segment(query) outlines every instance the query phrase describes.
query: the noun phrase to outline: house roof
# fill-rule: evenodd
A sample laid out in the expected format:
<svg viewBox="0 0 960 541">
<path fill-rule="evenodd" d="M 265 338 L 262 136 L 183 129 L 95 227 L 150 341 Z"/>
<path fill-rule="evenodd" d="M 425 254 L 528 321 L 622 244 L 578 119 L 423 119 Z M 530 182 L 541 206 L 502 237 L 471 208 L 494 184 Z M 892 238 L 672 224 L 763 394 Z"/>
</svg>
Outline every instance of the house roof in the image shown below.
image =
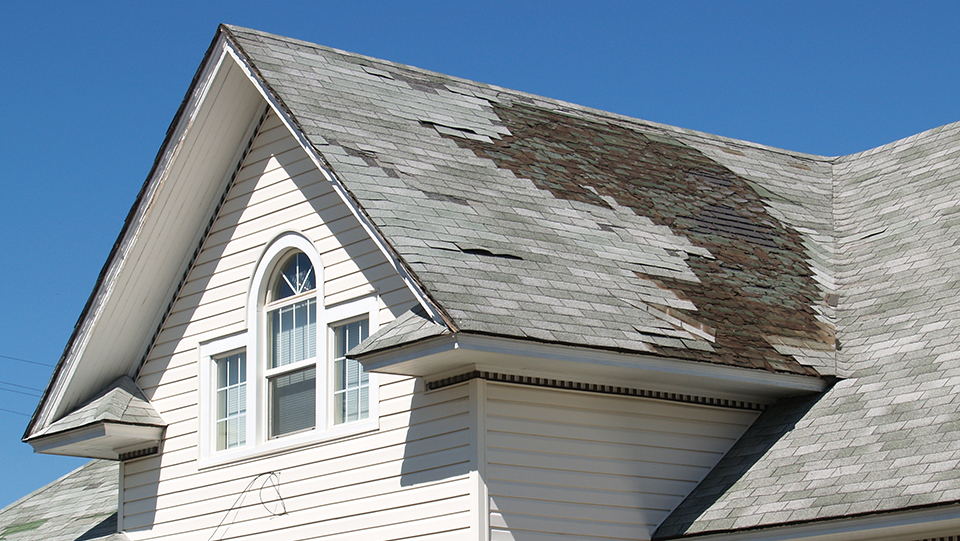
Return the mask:
<svg viewBox="0 0 960 541">
<path fill-rule="evenodd" d="M 121 376 L 87 403 L 38 433 L 35 437 L 47 436 L 65 432 L 99 422 L 113 422 L 125 424 L 163 427 L 167 426 L 160 415 L 129 376 Z"/>
<path fill-rule="evenodd" d="M 277 100 L 448 319 L 448 330 L 650 354 L 802 375 L 834 374 L 834 311 L 829 301 L 833 288 L 830 162 L 822 159 L 680 130 L 236 27 L 224 29 Z M 396 344 L 396 340 L 369 345 L 374 349 Z"/>
<path fill-rule="evenodd" d="M 118 467 L 115 462 L 94 460 L 53 482 L 22 498 L 0 511 L 0 539 L 11 541 L 128 541 L 128 536 L 117 532 L 117 509 Z"/>
<path fill-rule="evenodd" d="M 217 36 L 237 50 L 244 70 L 341 186 L 347 197 L 423 295 L 424 310 L 400 317 L 351 355 L 382 351 L 440 335 L 463 333 L 650 355 L 769 372 L 840 378 L 828 392 L 773 405 L 657 532 L 663 538 L 758 528 L 960 502 L 958 406 L 960 317 L 955 301 L 960 259 L 954 246 L 960 219 L 954 205 L 960 196 L 960 125 L 949 125 L 865 153 L 836 158 L 805 155 L 638 120 L 237 27 L 223 26 Z M 135 361 L 132 342 L 100 374 L 101 379 Z M 250 119 L 243 117 L 232 129 L 218 156 L 237 146 Z M 142 193 L 128 222 L 151 203 Z M 169 133 L 157 164 L 176 141 Z M 251 90 L 242 99 L 251 105 L 261 97 Z M 89 332 L 83 315 L 77 333 Z M 119 269 L 120 276 L 136 276 L 135 270 Z M 215 64 L 208 53 L 201 71 Z"/>
<path fill-rule="evenodd" d="M 960 196 L 960 124 L 949 125 L 861 154 L 836 158 L 805 155 L 641 121 L 240 28 L 226 27 L 227 34 L 433 299 L 450 316 L 449 330 L 647 353 L 751 368 L 845 377 L 826 393 L 773 406 L 657 532 L 659 538 L 760 527 L 960 501 L 960 416 L 957 412 L 960 325 L 955 302 L 959 263 L 954 245 L 960 220 L 953 207 Z M 401 319 L 353 355 L 394 346 L 429 329 L 422 316 Z"/>
<path fill-rule="evenodd" d="M 715 532 L 852 515 L 874 514 L 960 502 L 960 329 L 960 307 L 956 302 L 960 273 L 960 257 L 956 248 L 960 224 L 956 201 L 960 200 L 960 124 L 952 124 L 861 154 L 837 159 L 835 167 L 837 186 L 838 279 L 841 295 L 838 330 L 842 346 L 838 359 L 848 377 L 822 395 L 782 403 L 767 411 L 657 532 L 657 537 L 668 538 L 685 534 Z"/>
<path fill-rule="evenodd" d="M 311 158 L 331 175 L 335 186 L 435 323 L 454 333 L 473 333 L 706 362 L 773 372 L 811 376 L 835 374 L 832 191 L 829 160 L 650 123 L 226 25 L 219 30 L 181 106 L 24 436 L 26 440 L 75 410 L 121 374 L 135 375 L 177 294 L 242 149 L 268 103 L 277 109 Z M 207 122 L 221 122 L 204 152 L 182 154 L 178 149 L 197 144 Z"/>
<path fill-rule="evenodd" d="M 25 439 L 39 452 L 93 458 L 118 459 L 155 453 L 158 449 L 163 432 L 167 425 L 130 376 L 121 376 L 86 403 L 55 422 Z"/>
</svg>

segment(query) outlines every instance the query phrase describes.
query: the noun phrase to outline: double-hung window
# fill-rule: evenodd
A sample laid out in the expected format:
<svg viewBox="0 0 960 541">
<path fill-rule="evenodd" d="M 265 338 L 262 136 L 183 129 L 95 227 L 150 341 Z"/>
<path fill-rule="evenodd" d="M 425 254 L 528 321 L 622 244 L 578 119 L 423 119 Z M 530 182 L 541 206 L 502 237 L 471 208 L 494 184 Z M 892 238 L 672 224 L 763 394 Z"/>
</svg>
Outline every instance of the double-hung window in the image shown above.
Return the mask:
<svg viewBox="0 0 960 541">
<path fill-rule="evenodd" d="M 368 319 L 364 318 L 359 320 L 342 324 L 332 327 L 334 350 L 333 372 L 334 376 L 334 425 L 366 419 L 369 415 L 369 376 L 357 360 L 345 358 L 346 352 L 356 346 L 368 336 Z"/>
<path fill-rule="evenodd" d="M 231 449 L 245 445 L 246 441 L 246 360 L 245 351 L 241 351 L 215 358 L 217 378 L 216 387 L 216 420 L 217 450 Z"/>
<path fill-rule="evenodd" d="M 264 310 L 266 314 L 266 369 L 268 436 L 272 438 L 314 428 L 316 423 L 317 377 L 317 290 L 314 268 L 309 258 L 303 252 L 296 252 L 287 257 L 281 265 L 270 289 Z"/>
</svg>

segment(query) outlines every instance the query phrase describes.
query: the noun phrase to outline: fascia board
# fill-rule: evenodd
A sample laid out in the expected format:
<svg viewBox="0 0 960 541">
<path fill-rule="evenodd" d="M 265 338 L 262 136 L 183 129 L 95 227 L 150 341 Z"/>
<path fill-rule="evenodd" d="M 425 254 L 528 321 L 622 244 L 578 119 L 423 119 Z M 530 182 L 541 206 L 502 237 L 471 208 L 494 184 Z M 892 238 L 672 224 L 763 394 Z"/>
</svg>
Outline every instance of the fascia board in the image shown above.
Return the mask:
<svg viewBox="0 0 960 541">
<path fill-rule="evenodd" d="M 129 254 L 136 244 L 152 204 L 166 176 L 181 150 L 186 136 L 225 58 L 225 39 L 221 31 L 213 40 L 169 128 L 152 167 L 132 207 L 116 240 L 62 355 L 25 431 L 23 439 L 28 439 L 55 420 L 52 418 L 72 381 L 90 338 L 102 316 L 104 308 L 114 292 L 115 286 Z M 122 369 L 120 373 L 135 371 L 139 364 L 139 358 L 129 360 L 131 365 Z M 150 336 L 146 336 L 141 349 L 149 347 Z M 161 306 L 154 318 L 162 318 L 164 314 Z"/>
<path fill-rule="evenodd" d="M 253 62 L 233 39 L 229 39 L 229 31 L 221 26 L 221 32 L 228 36 L 227 49 L 244 71 L 308 156 L 361 225 L 364 230 L 418 301 L 434 321 L 456 331 L 454 322 L 430 296 L 376 226 L 362 209 L 305 134 L 292 114 L 256 68 Z"/>
<path fill-rule="evenodd" d="M 771 401 L 778 397 L 825 391 L 829 383 L 819 378 L 754 370 L 700 362 L 602 350 L 573 346 L 556 345 L 503 337 L 460 333 L 428 339 L 392 349 L 373 352 L 357 357 L 367 371 L 439 378 L 472 369 L 495 371 L 500 370 L 510 374 L 555 377 L 595 378 L 622 376 L 628 380 L 651 385 L 661 384 L 666 389 L 684 391 L 704 389 L 730 396 L 743 395 L 755 396 L 760 401 Z"/>
<path fill-rule="evenodd" d="M 698 534 L 660 539 L 700 541 L 897 541 L 907 539 L 938 539 L 942 537 L 955 536 L 960 527 L 960 504 L 952 503 L 947 505 L 886 513 L 881 513 L 823 521 L 710 534 Z"/>
</svg>

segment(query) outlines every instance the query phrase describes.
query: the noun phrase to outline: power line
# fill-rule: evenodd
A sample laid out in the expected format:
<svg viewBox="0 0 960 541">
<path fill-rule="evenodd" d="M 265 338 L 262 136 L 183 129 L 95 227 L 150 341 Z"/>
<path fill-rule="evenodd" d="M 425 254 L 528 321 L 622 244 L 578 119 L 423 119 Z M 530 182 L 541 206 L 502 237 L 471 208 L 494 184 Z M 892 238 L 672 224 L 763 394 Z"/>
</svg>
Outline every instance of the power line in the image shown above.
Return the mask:
<svg viewBox="0 0 960 541">
<path fill-rule="evenodd" d="M 19 384 L 8 382 L 0 379 L 0 384 L 26 389 L 42 393 L 43 389 L 36 388 Z"/>
<path fill-rule="evenodd" d="M 26 417 L 31 417 L 31 415 L 16 411 L 3 408 L 0 408 L 0 411 L 11 413 L 19 415 Z"/>
<path fill-rule="evenodd" d="M 7 392 L 19 394 L 29 396 L 36 398 L 39 398 L 40 396 L 41 395 L 37 394 L 11 389 L 8 389 L 0 387 L 0 392 Z"/>
<path fill-rule="evenodd" d="M 48 367 L 55 367 L 55 365 L 51 364 L 34 361 L 24 359 L 5 355 L 0 355 L 0 358 L 21 362 L 31 364 Z"/>
</svg>

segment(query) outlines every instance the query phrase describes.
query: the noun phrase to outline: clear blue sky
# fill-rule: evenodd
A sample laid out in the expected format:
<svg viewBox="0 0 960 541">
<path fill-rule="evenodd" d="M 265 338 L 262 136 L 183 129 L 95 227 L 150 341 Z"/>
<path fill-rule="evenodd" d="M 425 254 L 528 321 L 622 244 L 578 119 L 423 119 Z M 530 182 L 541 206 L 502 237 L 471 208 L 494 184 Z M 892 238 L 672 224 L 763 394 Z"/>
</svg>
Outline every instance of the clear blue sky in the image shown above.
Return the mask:
<svg viewBox="0 0 960 541">
<path fill-rule="evenodd" d="M 0 273 L 6 286 L 0 313 L 0 356 L 31 360 L 44 366 L 0 358 L 0 507 L 79 466 L 84 460 L 36 455 L 19 440 L 39 395 L 56 363 L 193 75 L 220 22 L 251 27 L 471 79 L 540 94 L 640 118 L 815 154 L 840 155 L 867 149 L 960 119 L 960 5 L 955 2 L 562 2 L 309 2 L 305 1 L 225 2 L 55 2 L 6 2 L 0 9 L 0 66 L 3 109 L 0 137 Z"/>
</svg>

